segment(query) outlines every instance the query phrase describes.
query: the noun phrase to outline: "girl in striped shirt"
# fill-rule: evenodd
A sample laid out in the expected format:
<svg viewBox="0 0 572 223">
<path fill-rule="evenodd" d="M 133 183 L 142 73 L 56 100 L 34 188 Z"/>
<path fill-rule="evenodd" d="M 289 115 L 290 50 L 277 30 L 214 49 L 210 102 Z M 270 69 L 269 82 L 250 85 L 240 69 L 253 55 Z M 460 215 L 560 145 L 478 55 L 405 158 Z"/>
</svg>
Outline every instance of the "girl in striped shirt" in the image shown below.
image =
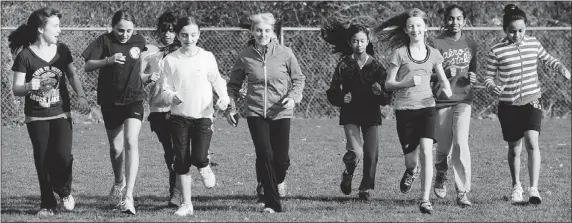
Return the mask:
<svg viewBox="0 0 572 223">
<path fill-rule="evenodd" d="M 538 141 L 542 116 L 542 108 L 539 101 L 541 94 L 537 71 L 537 60 L 542 61 L 546 66 L 563 74 L 566 78 L 570 80 L 570 73 L 563 64 L 546 52 L 544 48 L 536 38 L 525 35 L 527 18 L 523 11 L 513 4 L 509 4 L 504 8 L 503 27 L 506 36 L 501 42 L 494 45 L 488 55 L 485 82 L 486 87 L 494 94 L 499 96 L 498 115 L 502 130 L 503 139 L 508 142 L 508 157 L 513 189 L 511 197 L 513 203 L 519 203 L 523 201 L 523 190 L 520 183 L 520 165 L 521 141 L 523 137 L 528 154 L 530 183 L 529 194 L 529 202 L 533 204 L 541 204 L 541 198 L 537 188 L 541 161 Z M 498 73 L 498 79 L 495 84 L 494 78 Z"/>
</svg>

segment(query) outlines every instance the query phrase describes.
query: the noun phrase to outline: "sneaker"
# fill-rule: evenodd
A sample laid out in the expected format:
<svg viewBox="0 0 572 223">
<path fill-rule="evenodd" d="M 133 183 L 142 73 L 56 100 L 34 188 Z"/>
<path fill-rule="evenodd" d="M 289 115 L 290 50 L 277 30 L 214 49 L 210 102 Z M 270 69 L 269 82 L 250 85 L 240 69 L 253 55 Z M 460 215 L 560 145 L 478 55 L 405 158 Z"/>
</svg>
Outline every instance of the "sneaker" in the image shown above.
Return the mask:
<svg viewBox="0 0 572 223">
<path fill-rule="evenodd" d="M 433 210 L 432 204 L 431 204 L 429 200 L 421 200 L 419 203 L 419 208 L 422 213 L 431 214 L 431 213 Z"/>
<path fill-rule="evenodd" d="M 136 211 L 134 206 L 134 202 L 133 198 L 125 198 L 120 204 L 120 210 L 123 214 L 124 213 L 135 215 L 136 213 Z"/>
<path fill-rule="evenodd" d="M 207 188 L 209 188 L 209 189 L 214 187 L 216 182 L 214 173 L 213 172 L 210 166 L 210 165 L 207 166 L 199 169 L 199 171 L 203 181 L 203 185 Z"/>
<path fill-rule="evenodd" d="M 513 188 L 511 196 L 512 203 L 518 203 L 523 202 L 523 190 L 521 186 L 522 185 L 515 185 Z"/>
<path fill-rule="evenodd" d="M 278 189 L 279 197 L 283 198 L 286 197 L 286 185 L 285 181 L 277 185 Z"/>
<path fill-rule="evenodd" d="M 118 184 L 116 183 L 114 183 L 110 191 L 109 196 L 109 202 L 114 205 L 116 205 L 120 203 L 122 201 L 123 197 L 123 190 L 124 190 L 126 186 L 125 178 L 124 176 L 122 182 Z"/>
<path fill-rule="evenodd" d="M 45 208 L 41 208 L 39 212 L 36 215 L 39 217 L 49 217 L 54 215 L 54 210 L 52 209 Z"/>
<path fill-rule="evenodd" d="M 459 206 L 463 207 L 472 206 L 472 203 L 468 200 L 467 196 L 467 192 L 458 192 L 457 195 L 456 201 Z"/>
<path fill-rule="evenodd" d="M 182 197 L 181 193 L 179 189 L 175 188 L 173 191 L 173 192 L 170 197 L 169 204 L 168 202 L 168 207 L 179 207 L 181 205 L 182 201 Z"/>
<path fill-rule="evenodd" d="M 434 190 L 435 195 L 439 198 L 445 198 L 446 196 L 446 186 L 445 184 L 447 180 L 446 172 L 437 172 L 435 179 Z"/>
<path fill-rule="evenodd" d="M 257 185 L 256 189 L 257 199 L 257 205 L 264 207 L 265 206 L 264 197 L 264 189 L 262 185 L 263 184 L 259 182 Z"/>
<path fill-rule="evenodd" d="M 420 171 L 419 170 L 419 165 L 414 169 L 414 173 L 410 173 L 406 170 L 400 182 L 400 189 L 402 193 L 408 193 L 411 189 L 411 187 L 414 181 L 418 176 Z"/>
<path fill-rule="evenodd" d="M 353 175 L 351 175 L 345 170 L 342 174 L 342 180 L 340 186 L 340 188 L 343 194 L 348 195 L 351 193 L 351 187 Z"/>
<path fill-rule="evenodd" d="M 62 208 L 66 211 L 72 211 L 75 207 L 75 202 L 74 197 L 70 194 L 69 196 L 61 198 L 61 200 Z"/>
<path fill-rule="evenodd" d="M 367 201 L 369 200 L 370 196 L 369 190 L 362 190 L 364 191 L 359 191 L 358 196 L 360 200 Z"/>
<path fill-rule="evenodd" d="M 265 213 L 271 213 L 269 214 L 276 213 L 274 212 L 276 211 L 271 208 L 264 208 L 262 212 Z"/>
<path fill-rule="evenodd" d="M 535 187 L 530 187 L 529 190 L 529 203 L 532 204 L 541 204 L 542 200 L 539 193 L 538 189 Z"/>
<path fill-rule="evenodd" d="M 192 203 L 186 204 L 187 203 L 183 203 L 174 214 L 174 215 L 183 217 L 186 216 L 193 215 L 194 213 L 194 211 Z"/>
</svg>

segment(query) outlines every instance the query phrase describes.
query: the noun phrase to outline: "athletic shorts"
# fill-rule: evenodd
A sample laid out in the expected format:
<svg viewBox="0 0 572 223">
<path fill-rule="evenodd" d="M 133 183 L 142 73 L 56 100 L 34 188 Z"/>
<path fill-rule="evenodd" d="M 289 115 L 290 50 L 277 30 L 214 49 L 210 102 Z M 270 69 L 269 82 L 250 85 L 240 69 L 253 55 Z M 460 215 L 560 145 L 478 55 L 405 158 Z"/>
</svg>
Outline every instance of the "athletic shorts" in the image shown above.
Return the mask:
<svg viewBox="0 0 572 223">
<path fill-rule="evenodd" d="M 525 105 L 519 106 L 511 105 L 507 105 L 501 102 L 498 107 L 498 118 L 500 122 L 503 136 L 503 139 L 508 142 L 514 142 L 524 137 L 524 133 L 527 131 L 532 130 L 540 132 L 541 128 L 541 123 L 543 116 L 542 107 L 538 99 L 532 102 Z"/>
<path fill-rule="evenodd" d="M 437 113 L 435 107 L 430 107 L 414 110 L 395 110 L 397 130 L 398 135 L 404 154 L 412 153 L 420 143 L 420 138 L 432 138 L 435 144 L 435 127 L 437 119 Z"/>
<path fill-rule="evenodd" d="M 126 119 L 131 118 L 135 118 L 141 120 L 143 119 L 144 112 L 143 101 L 137 101 L 130 104 L 124 105 L 114 105 L 110 107 L 106 107 L 101 109 L 105 127 L 107 129 L 114 129 L 122 125 Z"/>
</svg>

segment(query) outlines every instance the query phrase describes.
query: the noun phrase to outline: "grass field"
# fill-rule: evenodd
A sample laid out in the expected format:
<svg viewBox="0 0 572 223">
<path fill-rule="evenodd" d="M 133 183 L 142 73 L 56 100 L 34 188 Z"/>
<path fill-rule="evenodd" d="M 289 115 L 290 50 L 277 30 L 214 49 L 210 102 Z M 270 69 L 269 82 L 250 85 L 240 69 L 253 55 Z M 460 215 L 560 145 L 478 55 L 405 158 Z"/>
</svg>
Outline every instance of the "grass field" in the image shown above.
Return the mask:
<svg viewBox="0 0 572 223">
<path fill-rule="evenodd" d="M 343 131 L 335 119 L 322 120 L 293 120 L 291 137 L 291 166 L 287 178 L 288 196 L 283 203 L 286 212 L 272 215 L 262 214 L 255 203 L 254 151 L 246 124 L 243 119 L 237 128 L 232 128 L 224 121 L 216 119 L 214 136 L 211 146 L 213 161 L 220 165 L 213 168 L 217 178 L 217 186 L 209 190 L 203 187 L 197 170 L 193 169 L 193 202 L 196 215 L 185 218 L 173 217 L 174 209 L 167 207 L 167 170 L 163 161 L 163 153 L 155 136 L 149 129 L 148 122 L 144 123 L 140 136 L 140 167 L 135 190 L 135 199 L 138 215 L 132 216 L 116 212 L 105 201 L 112 182 L 112 172 L 108 156 L 108 146 L 103 125 L 74 125 L 74 172 L 73 193 L 77 202 L 76 209 L 70 213 L 62 212 L 49 219 L 39 219 L 34 215 L 39 207 L 39 188 L 33 161 L 31 144 L 25 127 L 2 127 L 2 182 L 1 217 L 3 222 L 14 221 L 84 221 L 88 222 L 115 221 L 267 221 L 444 221 L 540 221 L 544 222 L 571 221 L 571 126 L 569 120 L 544 120 L 541 136 L 542 161 L 540 191 L 544 202 L 540 205 L 511 205 L 509 199 L 511 191 L 505 144 L 500 134 L 500 128 L 497 120 L 472 120 L 470 141 L 473 165 L 472 191 L 469 195 L 474 206 L 462 209 L 455 204 L 453 180 L 448 181 L 448 198 L 438 199 L 431 193 L 435 210 L 432 215 L 421 214 L 416 203 L 420 190 L 420 181 L 416 180 L 411 193 L 400 194 L 398 184 L 404 169 L 402 153 L 399 145 L 393 120 L 384 121 L 380 134 L 380 154 L 375 189 L 372 194 L 371 201 L 365 202 L 358 201 L 356 187 L 349 197 L 340 193 L 339 184 L 343 167 L 341 159 L 345 151 Z M 523 152 L 521 178 L 524 189 L 528 187 L 527 154 Z M 360 182 L 361 174 L 354 177 L 354 187 Z M 356 173 L 362 172 L 360 166 Z"/>
</svg>

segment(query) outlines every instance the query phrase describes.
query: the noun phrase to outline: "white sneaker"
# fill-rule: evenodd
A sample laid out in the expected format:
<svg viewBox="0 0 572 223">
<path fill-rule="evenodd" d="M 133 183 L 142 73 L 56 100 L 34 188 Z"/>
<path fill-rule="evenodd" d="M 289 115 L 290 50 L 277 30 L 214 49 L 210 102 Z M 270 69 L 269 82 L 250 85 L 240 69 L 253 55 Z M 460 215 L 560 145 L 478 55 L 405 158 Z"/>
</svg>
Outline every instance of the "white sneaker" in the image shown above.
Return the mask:
<svg viewBox="0 0 572 223">
<path fill-rule="evenodd" d="M 534 204 L 540 204 L 542 201 L 540 194 L 537 188 L 535 187 L 530 187 L 529 190 L 529 203 Z"/>
<path fill-rule="evenodd" d="M 286 185 L 285 181 L 277 185 L 278 187 L 278 189 L 279 197 L 283 198 L 286 197 Z"/>
<path fill-rule="evenodd" d="M 113 205 L 117 205 L 122 202 L 123 196 L 123 190 L 124 190 L 126 186 L 126 181 L 124 176 L 123 179 L 121 183 L 117 184 L 114 183 L 110 191 L 109 196 L 109 202 Z"/>
<path fill-rule="evenodd" d="M 193 207 L 192 203 L 186 204 L 187 203 L 183 203 L 179 208 L 174 214 L 174 215 L 184 217 L 184 216 L 193 215 L 194 213 Z"/>
<path fill-rule="evenodd" d="M 523 202 L 523 190 L 521 186 L 522 185 L 515 185 L 513 188 L 511 196 L 512 203 L 518 203 Z"/>
<path fill-rule="evenodd" d="M 265 213 L 275 213 L 275 211 L 271 208 L 264 208 L 262 212 Z"/>
<path fill-rule="evenodd" d="M 124 213 L 135 215 L 136 213 L 135 207 L 134 206 L 134 202 L 133 198 L 128 198 L 126 197 L 120 204 L 120 210 L 123 214 Z"/>
<path fill-rule="evenodd" d="M 70 194 L 69 196 L 61 198 L 61 200 L 62 208 L 66 211 L 72 211 L 75 207 L 75 202 L 74 197 Z"/>
<path fill-rule="evenodd" d="M 215 176 L 211 168 L 210 169 L 210 165 L 207 166 L 199 169 L 200 174 L 202 178 L 204 186 L 209 189 L 215 186 L 216 180 L 215 181 Z"/>
</svg>

